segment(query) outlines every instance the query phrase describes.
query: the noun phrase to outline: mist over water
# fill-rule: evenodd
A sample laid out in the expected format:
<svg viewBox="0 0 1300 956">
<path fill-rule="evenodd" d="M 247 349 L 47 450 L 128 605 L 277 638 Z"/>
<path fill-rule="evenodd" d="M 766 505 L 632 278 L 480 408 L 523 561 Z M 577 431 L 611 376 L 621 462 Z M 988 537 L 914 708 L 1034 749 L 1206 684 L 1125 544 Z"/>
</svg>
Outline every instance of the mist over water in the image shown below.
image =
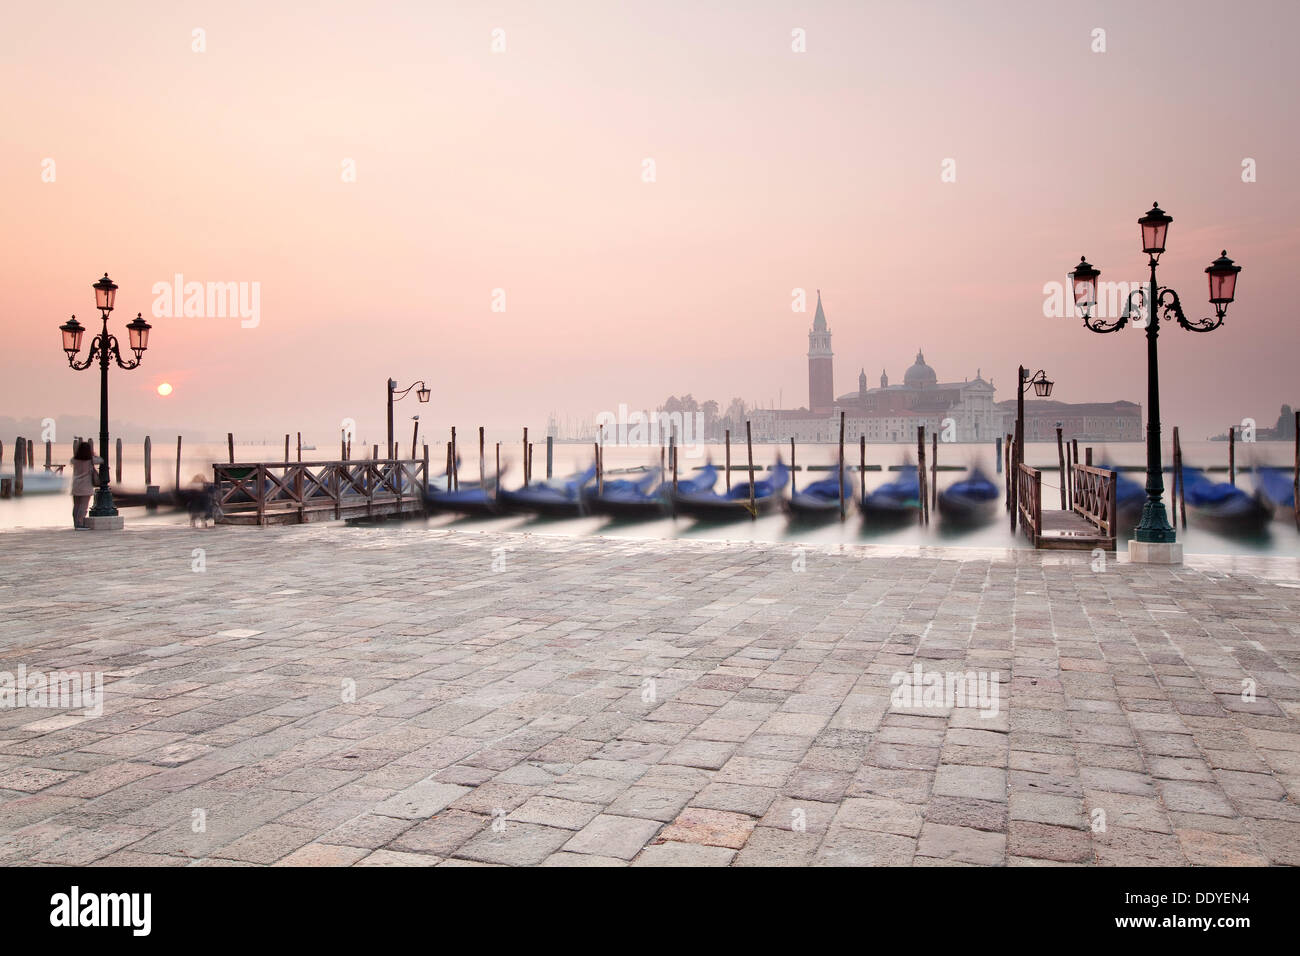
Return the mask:
<svg viewBox="0 0 1300 956">
<path fill-rule="evenodd" d="M 935 509 L 929 528 L 914 525 L 884 530 L 867 529 L 852 502 L 846 520 L 817 525 L 791 523 L 782 512 L 753 520 L 708 525 L 685 518 L 614 522 L 604 517 L 553 519 L 525 515 L 479 518 L 438 515 L 405 523 L 440 528 L 513 531 L 552 535 L 588 535 L 782 543 L 820 547 L 847 543 L 965 548 L 1029 548 L 1022 534 L 1011 532 L 1004 509 L 985 527 L 955 530 L 947 527 Z M 1199 527 L 1177 530 L 1188 553 L 1300 555 L 1300 538 L 1293 523 L 1275 521 L 1261 538 L 1230 538 Z M 22 499 L 0 500 L 0 530 L 39 528 L 70 529 L 71 497 L 63 493 L 25 495 Z M 977 464 L 993 482 L 1003 484 L 994 444 L 939 443 L 939 489 L 966 477 L 968 468 Z M 1249 469 L 1259 464 L 1291 468 L 1295 449 L 1290 442 L 1237 443 L 1237 485 L 1250 493 L 1256 487 Z M 503 486 L 513 488 L 522 484 L 522 432 L 509 435 L 492 430 L 486 435 L 484 468 L 489 479 L 495 475 L 497 441 L 500 445 Z M 867 444 L 865 486 L 867 493 L 898 476 L 889 468 L 917 461 L 914 444 Z M 796 444 L 796 487 L 831 476 L 839 450 L 836 444 Z M 181 484 L 188 487 L 196 477 L 212 480 L 212 463 L 229 460 L 226 443 L 197 443 L 182 447 Z M 1026 462 L 1043 470 L 1044 508 L 1059 508 L 1059 472 L 1056 442 L 1028 442 Z M 659 469 L 660 447 L 606 445 L 603 451 L 606 473 L 642 468 Z M 1185 464 L 1209 470 L 1214 480 L 1227 480 L 1228 443 L 1199 441 L 1182 444 Z M 1141 484 L 1146 448 L 1140 443 L 1093 444 L 1093 463 L 1140 469 L 1125 474 Z M 716 490 L 724 489 L 726 450 L 720 442 L 682 448 L 679 473 L 683 476 L 711 461 L 720 471 Z M 595 447 L 587 443 L 555 443 L 553 473 L 560 477 L 591 466 Z M 175 486 L 175 445 L 162 437 L 153 444 L 152 481 L 166 493 Z M 457 431 L 461 481 L 477 482 L 479 471 L 477 428 Z M 129 525 L 188 524 L 187 514 L 170 509 L 119 508 Z M 143 445 L 123 444 L 123 489 L 144 491 Z M 765 472 L 779 457 L 789 465 L 790 443 L 757 442 L 752 446 L 755 472 Z M 236 462 L 281 462 L 283 444 L 244 444 L 236 442 Z M 743 483 L 747 479 L 748 453 L 742 440 L 731 445 L 732 484 Z M 441 435 L 429 445 L 430 473 L 442 474 L 446 459 L 446 437 Z M 303 452 L 303 461 L 338 460 L 338 444 L 322 444 Z M 546 443 L 533 441 L 533 478 L 546 477 Z M 862 489 L 858 472 L 851 471 L 845 493 L 856 500 Z M 860 459 L 859 445 L 845 444 L 845 463 L 855 469 Z M 373 444 L 353 443 L 353 458 L 368 458 Z M 62 463 L 71 455 L 67 445 L 54 447 L 53 462 Z M 37 472 L 43 471 L 44 448 L 36 448 Z M 1163 452 L 1166 468 L 1172 462 L 1172 451 L 1167 442 Z M 410 434 L 402 441 L 403 453 L 410 452 Z M 4 474 L 11 475 L 12 461 L 7 457 Z M 1126 535 L 1121 536 L 1120 549 L 1127 548 Z M 932 447 L 926 442 L 927 467 Z M 1171 499 L 1166 475 L 1166 504 Z M 1080 443 L 1080 460 L 1087 445 Z"/>
</svg>

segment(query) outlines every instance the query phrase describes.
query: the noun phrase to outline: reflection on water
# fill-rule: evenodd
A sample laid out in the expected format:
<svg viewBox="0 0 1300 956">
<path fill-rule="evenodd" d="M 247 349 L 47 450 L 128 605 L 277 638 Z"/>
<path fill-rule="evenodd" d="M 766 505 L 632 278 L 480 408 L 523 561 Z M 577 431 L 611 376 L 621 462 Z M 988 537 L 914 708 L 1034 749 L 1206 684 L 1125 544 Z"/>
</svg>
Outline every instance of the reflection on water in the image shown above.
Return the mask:
<svg viewBox="0 0 1300 956">
<path fill-rule="evenodd" d="M 507 531 L 553 535 L 602 535 L 633 538 L 683 538 L 695 540 L 748 541 L 826 546 L 849 543 L 914 547 L 923 545 L 977 549 L 1028 548 L 1022 535 L 1012 535 L 1005 511 L 1000 505 L 992 522 L 976 528 L 946 524 L 935 511 L 929 528 L 910 523 L 901 527 L 877 528 L 864 524 L 855 507 L 850 508 L 847 520 L 822 523 L 790 522 L 783 513 L 730 523 L 703 523 L 685 519 L 662 518 L 646 521 L 586 517 L 566 519 L 521 515 L 481 518 L 440 515 L 427 519 L 428 527 Z M 1196 526 L 1177 530 L 1188 554 L 1278 554 L 1294 556 L 1300 553 L 1300 538 L 1293 523 L 1274 521 L 1264 534 L 1253 538 L 1232 538 Z M 67 528 L 71 526 L 71 499 L 66 493 L 0 501 L 0 528 Z M 939 489 L 966 476 L 966 468 L 978 463 L 989 477 L 1001 485 L 993 445 L 939 445 Z M 887 468 L 915 458 L 915 448 L 898 445 L 868 445 L 867 463 L 880 469 L 866 472 L 867 493 L 898 476 Z M 799 487 L 827 476 L 838 454 L 835 445 L 801 445 L 796 448 L 797 473 L 793 476 Z M 604 453 L 607 473 L 630 468 L 659 468 L 659 448 L 610 447 Z M 1238 463 L 1243 471 L 1254 463 L 1291 467 L 1292 447 L 1286 443 L 1263 443 L 1238 450 Z M 1145 460 L 1143 445 L 1131 443 L 1094 448 L 1094 461 L 1140 467 Z M 211 475 L 211 457 L 225 458 L 225 446 L 196 446 L 182 461 L 183 484 L 196 474 Z M 589 465 L 593 452 L 589 445 L 555 445 L 555 475 L 567 474 Z M 1201 466 L 1222 468 L 1227 462 L 1224 443 L 1190 442 L 1184 445 L 1185 460 Z M 184 511 L 122 508 L 128 525 L 189 524 Z M 125 449 L 124 486 L 143 489 L 143 455 L 138 446 Z M 726 451 L 720 446 L 704 446 L 692 457 L 682 454 L 682 475 L 710 460 L 722 467 Z M 1029 443 L 1026 457 L 1032 466 L 1056 468 L 1056 444 Z M 765 470 L 780 455 L 789 462 L 789 445 L 755 444 L 755 468 Z M 502 445 L 502 457 L 517 463 L 502 474 L 505 487 L 520 485 L 518 443 Z M 174 483 L 175 458 L 169 464 L 155 455 L 153 479 L 168 491 Z M 1044 506 L 1059 506 L 1059 472 L 1043 471 Z M 733 483 L 746 481 L 744 444 L 732 444 Z M 276 450 L 262 446 L 236 449 L 237 460 L 275 459 Z M 461 474 L 468 481 L 478 479 L 477 453 L 462 459 Z M 545 478 L 545 442 L 534 451 L 534 477 Z M 863 488 L 855 472 L 845 489 L 856 500 Z M 846 463 L 856 467 L 860 448 L 846 447 Z M 1240 474 L 1238 485 L 1253 491 L 1253 476 Z M 431 451 L 434 473 L 440 472 L 442 458 Z M 494 447 L 489 443 L 487 469 L 494 469 Z M 725 486 L 725 477 L 719 474 L 718 490 Z"/>
</svg>

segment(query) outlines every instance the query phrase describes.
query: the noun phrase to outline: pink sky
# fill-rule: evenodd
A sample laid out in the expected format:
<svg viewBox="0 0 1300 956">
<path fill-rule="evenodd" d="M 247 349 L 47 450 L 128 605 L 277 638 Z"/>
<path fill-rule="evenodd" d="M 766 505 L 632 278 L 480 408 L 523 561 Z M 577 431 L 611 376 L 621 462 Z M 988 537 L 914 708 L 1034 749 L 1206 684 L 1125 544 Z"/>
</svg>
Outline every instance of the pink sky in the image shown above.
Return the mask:
<svg viewBox="0 0 1300 956">
<path fill-rule="evenodd" d="M 834 336 L 837 393 L 855 388 L 859 367 L 899 379 L 920 346 L 942 380 L 991 375 L 1005 399 L 1018 362 L 1048 370 L 1063 401 L 1145 400 L 1145 352 L 1138 331 L 1096 337 L 1075 320 L 1043 318 L 1043 290 L 1084 254 L 1111 280 L 1143 277 L 1136 219 L 1156 199 L 1175 218 L 1160 278 L 1206 315 L 1204 268 L 1222 247 L 1244 268 L 1225 329 L 1198 336 L 1166 324 L 1161 338 L 1164 418 L 1198 436 L 1253 417 L 1271 426 L 1282 402 L 1300 403 L 1297 319 L 1285 284 L 1298 258 L 1300 133 L 1293 117 L 1300 10 L 1292 3 L 606 3 L 314 3 L 295 13 L 258 2 L 16 5 L 0 38 L 0 77 L 10 94 L 0 134 L 6 229 L 0 242 L 4 345 L 0 366 L 0 416 L 96 415 L 97 377 L 66 369 L 56 327 L 72 313 L 93 319 L 91 283 L 106 270 L 120 286 L 114 328 L 153 305 L 152 285 L 182 272 L 187 280 L 261 283 L 261 324 L 242 329 L 238 318 L 158 318 L 142 370 L 112 375 L 114 418 L 268 437 L 299 429 L 328 439 L 345 416 L 382 441 L 384 379 L 429 380 L 433 404 L 400 406 L 399 421 L 419 410 L 431 426 L 544 427 L 548 413 L 587 418 L 606 408 L 653 407 L 669 394 L 805 404 L 807 332 L 819 287 Z M 808 290 L 809 312 L 790 311 L 793 288 Z M 807 53 L 791 52 L 793 29 L 806 29 Z M 1106 29 L 1107 53 L 1090 51 L 1095 27 Z M 1258 182 L 1241 182 L 1245 157 L 1257 161 Z M 940 182 L 943 159 L 956 160 L 956 183 Z M 193 29 L 206 30 L 206 53 L 191 51 Z M 506 52 L 491 52 L 493 28 L 505 30 Z M 342 161 L 356 160 L 356 183 L 342 182 Z M 657 182 L 642 182 L 643 159 L 656 161 Z M 492 312 L 493 289 L 505 289 L 506 312 Z M 55 160 L 56 181 L 41 181 L 44 159 Z"/>
</svg>

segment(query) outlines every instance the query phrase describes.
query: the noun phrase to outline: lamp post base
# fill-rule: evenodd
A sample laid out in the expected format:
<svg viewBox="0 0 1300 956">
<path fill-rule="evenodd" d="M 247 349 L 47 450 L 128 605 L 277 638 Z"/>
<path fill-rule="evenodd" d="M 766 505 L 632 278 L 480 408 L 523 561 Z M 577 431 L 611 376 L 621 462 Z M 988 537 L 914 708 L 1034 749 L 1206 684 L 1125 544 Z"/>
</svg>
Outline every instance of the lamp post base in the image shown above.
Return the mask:
<svg viewBox="0 0 1300 956">
<path fill-rule="evenodd" d="M 88 515 L 86 518 L 86 527 L 93 531 L 122 531 L 122 515 Z"/>
<path fill-rule="evenodd" d="M 1132 539 L 1129 543 L 1128 554 L 1130 563 L 1139 564 L 1166 565 L 1181 565 L 1183 561 L 1183 547 L 1181 542 L 1148 542 Z"/>
</svg>

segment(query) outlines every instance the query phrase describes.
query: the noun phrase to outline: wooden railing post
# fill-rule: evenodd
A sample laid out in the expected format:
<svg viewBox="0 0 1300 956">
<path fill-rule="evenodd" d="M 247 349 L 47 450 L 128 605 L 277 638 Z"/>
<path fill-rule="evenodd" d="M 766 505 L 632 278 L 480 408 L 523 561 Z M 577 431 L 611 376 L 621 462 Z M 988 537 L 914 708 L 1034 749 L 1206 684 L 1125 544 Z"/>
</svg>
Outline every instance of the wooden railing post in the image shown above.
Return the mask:
<svg viewBox="0 0 1300 956">
<path fill-rule="evenodd" d="M 266 470 L 264 464 L 259 463 L 256 467 L 255 473 L 258 484 L 256 493 L 258 524 L 260 526 L 264 524 L 266 505 Z"/>
</svg>

